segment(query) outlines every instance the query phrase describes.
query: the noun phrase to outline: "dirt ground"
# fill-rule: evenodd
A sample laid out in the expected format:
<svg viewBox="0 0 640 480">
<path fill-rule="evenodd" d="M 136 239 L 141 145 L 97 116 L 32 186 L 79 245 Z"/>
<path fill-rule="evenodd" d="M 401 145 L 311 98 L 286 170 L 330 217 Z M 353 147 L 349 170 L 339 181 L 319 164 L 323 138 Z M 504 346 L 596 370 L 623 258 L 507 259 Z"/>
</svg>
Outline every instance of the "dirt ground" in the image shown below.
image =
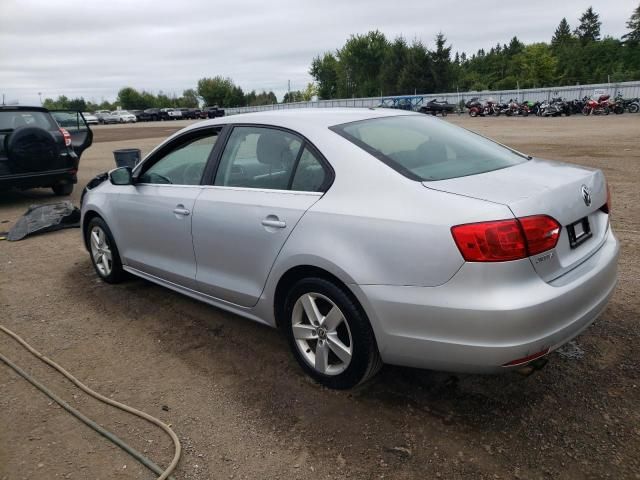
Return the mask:
<svg viewBox="0 0 640 480">
<path fill-rule="evenodd" d="M 639 353 L 640 275 L 640 194 L 640 115 L 626 115 L 601 118 L 490 118 L 446 117 L 450 121 L 486 134 L 527 153 L 601 168 L 607 175 L 613 196 L 612 225 L 622 244 L 617 292 L 601 318 L 562 352 L 551 354 L 548 366 L 530 377 L 457 375 L 387 366 L 371 383 L 351 392 L 336 392 L 319 387 L 304 376 L 289 353 L 284 339 L 278 332 L 205 305 L 139 279 L 115 286 L 97 280 L 77 229 L 36 236 L 16 243 L 0 242 L 0 320 L 95 389 L 171 423 L 185 448 L 176 479 L 514 479 L 640 479 L 640 357 Z M 0 479 L 152 479 L 153 474 L 57 406 L 4 365 L 0 363 Z M 172 457 L 171 441 L 153 426 L 88 398 L 8 338 L 0 334 L 0 350 L 79 409 L 164 466 Z M 139 146 L 145 153 L 179 125 L 162 124 L 95 128 L 95 144 L 84 155 L 80 170 L 80 185 L 113 165 L 112 149 Z M 48 190 L 0 193 L 0 231 L 8 229 L 30 204 L 56 201 Z M 71 197 L 78 204 L 81 187 Z"/>
</svg>

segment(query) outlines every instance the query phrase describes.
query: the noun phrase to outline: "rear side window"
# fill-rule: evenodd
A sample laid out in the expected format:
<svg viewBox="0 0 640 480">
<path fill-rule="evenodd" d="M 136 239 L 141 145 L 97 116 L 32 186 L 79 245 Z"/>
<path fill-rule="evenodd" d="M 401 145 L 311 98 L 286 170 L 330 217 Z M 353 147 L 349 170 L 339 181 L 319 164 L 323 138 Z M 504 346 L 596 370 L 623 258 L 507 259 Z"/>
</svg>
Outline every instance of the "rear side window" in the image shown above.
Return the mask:
<svg viewBox="0 0 640 480">
<path fill-rule="evenodd" d="M 332 130 L 365 150 L 402 174 L 412 179 L 422 181 L 435 181 L 483 173 L 519 164 L 527 161 L 527 157 L 481 136 L 443 121 L 438 120 L 422 115 L 397 116 L 371 119 L 330 127 Z"/>
<path fill-rule="evenodd" d="M 48 113 L 39 111 L 0 111 L 0 131 L 14 130 L 17 128 L 28 126 L 29 127 L 39 127 L 50 131 L 59 129 Z"/>
<path fill-rule="evenodd" d="M 311 150 L 305 148 L 301 155 L 292 181 L 291 190 L 299 191 L 318 192 L 322 191 L 327 181 L 327 172 L 319 159 L 314 154 Z"/>
</svg>

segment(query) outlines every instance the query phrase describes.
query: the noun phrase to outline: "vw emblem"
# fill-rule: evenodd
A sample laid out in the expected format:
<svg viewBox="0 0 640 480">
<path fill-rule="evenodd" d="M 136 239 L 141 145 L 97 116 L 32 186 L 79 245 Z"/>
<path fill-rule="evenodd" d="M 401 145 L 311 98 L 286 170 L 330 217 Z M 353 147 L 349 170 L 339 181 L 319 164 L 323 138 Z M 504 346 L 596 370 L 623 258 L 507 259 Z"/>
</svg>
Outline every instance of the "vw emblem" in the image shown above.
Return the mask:
<svg viewBox="0 0 640 480">
<path fill-rule="evenodd" d="M 590 188 L 583 184 L 581 187 L 581 192 L 584 202 L 587 207 L 591 205 L 591 192 Z"/>
</svg>

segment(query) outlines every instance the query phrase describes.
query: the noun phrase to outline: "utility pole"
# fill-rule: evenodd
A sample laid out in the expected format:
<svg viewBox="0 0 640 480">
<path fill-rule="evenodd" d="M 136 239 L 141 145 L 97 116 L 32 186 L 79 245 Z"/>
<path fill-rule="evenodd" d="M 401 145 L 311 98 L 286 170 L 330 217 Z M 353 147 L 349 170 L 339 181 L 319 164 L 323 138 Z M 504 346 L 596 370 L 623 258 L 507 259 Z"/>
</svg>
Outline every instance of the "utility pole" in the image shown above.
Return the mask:
<svg viewBox="0 0 640 480">
<path fill-rule="evenodd" d="M 290 104 L 291 102 L 291 84 L 289 79 L 288 81 L 288 100 Z"/>
<path fill-rule="evenodd" d="M 42 92 L 38 92 L 40 104 L 42 107 Z"/>
<path fill-rule="evenodd" d="M 2 97 L 2 104 L 4 107 L 5 103 L 5 95 L 3 92 Z"/>
</svg>

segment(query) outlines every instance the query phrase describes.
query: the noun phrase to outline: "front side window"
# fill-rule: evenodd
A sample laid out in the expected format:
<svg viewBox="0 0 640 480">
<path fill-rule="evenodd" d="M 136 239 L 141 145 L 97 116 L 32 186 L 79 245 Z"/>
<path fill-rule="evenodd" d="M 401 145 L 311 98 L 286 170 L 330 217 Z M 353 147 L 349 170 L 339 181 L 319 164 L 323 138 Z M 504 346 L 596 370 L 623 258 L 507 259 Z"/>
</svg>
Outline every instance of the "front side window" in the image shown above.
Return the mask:
<svg viewBox="0 0 640 480">
<path fill-rule="evenodd" d="M 404 175 L 412 179 L 422 181 L 435 181 L 483 173 L 519 164 L 527 161 L 527 157 L 481 136 L 448 123 L 421 115 L 403 115 L 397 116 L 369 119 L 331 127 L 332 130 L 363 149 Z"/>
<path fill-rule="evenodd" d="M 235 127 L 230 136 L 222 156 L 213 185 L 266 189 L 287 190 L 302 146 L 302 140 L 291 133 L 275 129 L 260 127 Z"/>
<path fill-rule="evenodd" d="M 190 139 L 180 144 L 166 154 L 147 169 L 142 172 L 138 179 L 138 183 L 188 185 L 199 185 L 207 162 L 218 136 L 218 132 L 216 131 Z"/>
</svg>

